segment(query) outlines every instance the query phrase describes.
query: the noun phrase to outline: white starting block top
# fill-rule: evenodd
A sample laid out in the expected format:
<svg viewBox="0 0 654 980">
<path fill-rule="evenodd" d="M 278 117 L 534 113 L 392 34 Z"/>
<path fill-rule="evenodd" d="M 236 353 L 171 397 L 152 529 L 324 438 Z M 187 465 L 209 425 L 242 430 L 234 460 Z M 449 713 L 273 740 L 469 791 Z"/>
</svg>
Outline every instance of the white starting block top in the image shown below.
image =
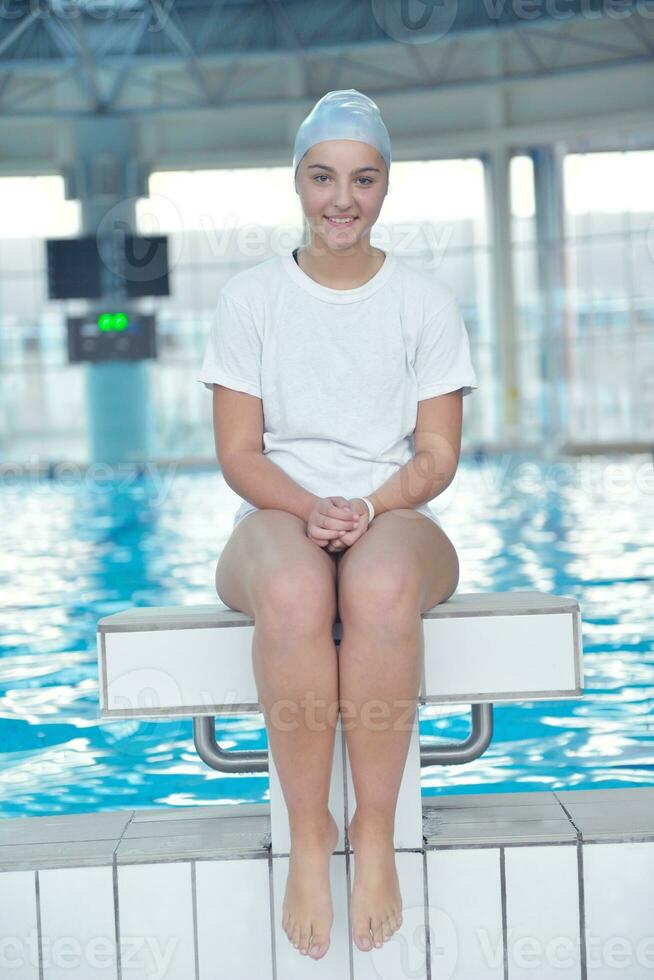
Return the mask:
<svg viewBox="0 0 654 980">
<path fill-rule="evenodd" d="M 575 598 L 522 590 L 499 593 L 457 594 L 423 613 L 424 647 L 423 672 L 419 702 L 475 704 L 525 700 L 571 699 L 582 696 L 583 677 L 580 609 Z M 101 715 L 104 719 L 138 717 L 170 717 L 230 714 L 260 710 L 251 659 L 254 619 L 220 604 L 170 607 L 137 607 L 102 618 L 97 625 Z M 336 644 L 342 637 L 342 623 L 335 621 L 333 634 Z"/>
</svg>

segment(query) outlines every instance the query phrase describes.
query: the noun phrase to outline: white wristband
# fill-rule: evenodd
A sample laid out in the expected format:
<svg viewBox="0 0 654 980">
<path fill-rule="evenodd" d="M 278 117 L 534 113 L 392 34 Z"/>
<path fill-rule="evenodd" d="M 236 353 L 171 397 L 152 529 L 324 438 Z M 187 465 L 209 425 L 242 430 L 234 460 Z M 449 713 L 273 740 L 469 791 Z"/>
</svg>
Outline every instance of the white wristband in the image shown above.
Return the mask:
<svg viewBox="0 0 654 980">
<path fill-rule="evenodd" d="M 369 515 L 369 524 L 371 523 L 375 515 L 374 507 L 372 503 L 369 499 L 365 497 L 360 497 L 366 504 L 368 509 Z"/>
</svg>

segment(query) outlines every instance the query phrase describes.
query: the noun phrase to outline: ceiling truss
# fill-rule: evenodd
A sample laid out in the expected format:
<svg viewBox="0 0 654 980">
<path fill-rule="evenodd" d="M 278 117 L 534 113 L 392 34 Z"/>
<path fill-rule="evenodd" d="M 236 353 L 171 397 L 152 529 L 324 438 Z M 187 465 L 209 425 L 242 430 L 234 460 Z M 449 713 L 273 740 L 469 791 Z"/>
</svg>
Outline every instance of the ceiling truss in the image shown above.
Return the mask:
<svg viewBox="0 0 654 980">
<path fill-rule="evenodd" d="M 304 3 L 304 19 L 299 18 L 298 0 L 226 0 L 205 5 L 156 0 L 115 0 L 112 18 L 100 21 L 78 4 L 76 17 L 64 5 L 63 0 L 36 7 L 25 2 L 22 16 L 0 23 L 0 117 L 131 115 L 190 111 L 310 100 L 325 91 L 324 78 L 331 89 L 341 87 L 346 72 L 357 77 L 373 97 L 419 90 L 450 89 L 483 83 L 490 85 L 648 63 L 654 58 L 654 1 L 634 4 L 627 16 L 611 19 L 611 30 L 599 38 L 595 25 L 601 16 L 558 19 L 544 15 L 537 20 L 464 24 L 438 40 L 411 44 L 392 40 L 375 24 L 369 1 L 335 0 L 331 5 Z M 461 54 L 482 30 L 492 30 L 499 40 L 510 30 L 512 56 L 499 72 L 479 74 L 475 61 Z M 252 97 L 252 86 L 277 66 L 284 51 L 299 64 L 304 85 L 296 94 L 289 94 L 278 80 L 267 79 L 259 97 Z M 388 57 L 375 57 L 376 47 L 389 49 Z M 328 43 L 334 31 L 341 35 L 339 44 Z M 67 98 L 70 88 L 71 80 L 78 99 Z"/>
</svg>

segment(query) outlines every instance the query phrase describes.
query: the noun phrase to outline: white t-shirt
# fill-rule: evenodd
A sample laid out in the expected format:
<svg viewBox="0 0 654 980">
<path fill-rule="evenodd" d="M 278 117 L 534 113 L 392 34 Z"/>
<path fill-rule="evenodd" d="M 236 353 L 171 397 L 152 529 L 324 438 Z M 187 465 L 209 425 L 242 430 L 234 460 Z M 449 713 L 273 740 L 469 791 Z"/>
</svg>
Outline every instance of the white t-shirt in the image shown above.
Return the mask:
<svg viewBox="0 0 654 980">
<path fill-rule="evenodd" d="M 361 287 L 343 290 L 326 287 L 306 275 L 290 253 L 264 261 L 233 276 L 222 288 L 214 314 L 198 381 L 211 391 L 214 382 L 262 398 L 264 419 L 263 454 L 306 490 L 322 497 L 340 494 L 347 498 L 370 495 L 416 454 L 414 440 L 418 401 L 462 388 L 464 397 L 478 386 L 470 355 L 468 335 L 454 293 L 430 273 L 418 270 L 389 252 L 377 273 Z M 244 499 L 235 514 L 234 525 L 257 508 Z M 414 508 L 440 525 L 440 521 L 426 502 Z"/>
</svg>

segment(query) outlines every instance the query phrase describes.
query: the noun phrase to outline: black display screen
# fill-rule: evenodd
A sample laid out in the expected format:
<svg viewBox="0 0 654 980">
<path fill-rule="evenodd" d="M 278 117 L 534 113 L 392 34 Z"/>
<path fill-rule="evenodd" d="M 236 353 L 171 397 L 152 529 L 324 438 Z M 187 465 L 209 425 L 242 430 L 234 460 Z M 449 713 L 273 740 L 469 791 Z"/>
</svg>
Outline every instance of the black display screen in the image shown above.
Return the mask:
<svg viewBox="0 0 654 980">
<path fill-rule="evenodd" d="M 124 276 L 128 297 L 169 295 L 168 256 L 168 241 L 166 235 L 139 236 L 126 235 L 124 253 Z"/>
<path fill-rule="evenodd" d="M 126 299 L 148 296 L 166 296 L 170 294 L 168 262 L 168 240 L 166 235 L 137 236 L 130 234 L 120 234 L 114 237 L 103 238 L 99 248 L 96 236 L 46 240 L 48 277 L 48 294 L 50 299 L 69 299 L 76 298 L 99 299 L 103 297 L 123 295 Z"/>
<path fill-rule="evenodd" d="M 50 299 L 92 298 L 96 299 L 101 297 L 101 283 L 100 260 L 95 236 L 88 236 L 80 238 L 47 240 L 48 295 Z"/>
</svg>

